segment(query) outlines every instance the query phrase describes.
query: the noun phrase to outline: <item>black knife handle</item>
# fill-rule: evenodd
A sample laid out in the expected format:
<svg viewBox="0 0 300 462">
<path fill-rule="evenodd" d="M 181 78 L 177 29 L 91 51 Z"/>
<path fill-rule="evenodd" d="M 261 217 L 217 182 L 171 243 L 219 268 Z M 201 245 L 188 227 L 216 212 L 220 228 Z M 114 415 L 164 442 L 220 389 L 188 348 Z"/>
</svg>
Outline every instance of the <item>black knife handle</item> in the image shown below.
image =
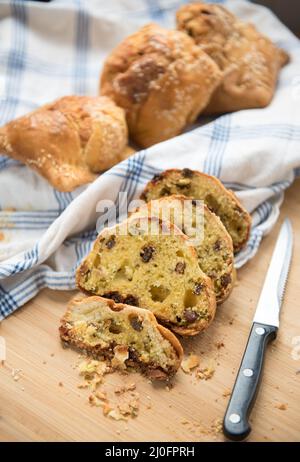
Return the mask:
<svg viewBox="0 0 300 462">
<path fill-rule="evenodd" d="M 278 328 L 273 326 L 257 323 L 253 323 L 252 327 L 238 373 L 233 389 L 231 397 L 226 411 L 223 423 L 223 431 L 225 436 L 229 439 L 239 441 L 244 439 L 249 435 L 251 428 L 248 419 L 251 409 L 255 401 L 256 396 L 259 387 L 262 371 L 266 346 L 272 340 L 276 338 Z"/>
</svg>

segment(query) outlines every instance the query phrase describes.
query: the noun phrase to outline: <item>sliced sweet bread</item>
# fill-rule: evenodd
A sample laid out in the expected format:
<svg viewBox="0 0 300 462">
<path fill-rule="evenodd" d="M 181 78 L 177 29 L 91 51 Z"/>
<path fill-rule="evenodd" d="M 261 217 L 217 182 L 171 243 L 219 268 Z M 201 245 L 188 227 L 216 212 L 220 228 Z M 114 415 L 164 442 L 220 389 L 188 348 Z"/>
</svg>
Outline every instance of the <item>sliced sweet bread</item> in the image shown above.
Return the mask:
<svg viewBox="0 0 300 462">
<path fill-rule="evenodd" d="M 78 269 L 76 278 L 78 287 L 87 293 L 113 299 L 114 301 L 137 306 L 151 310 L 160 322 L 168 326 L 174 331 L 182 335 L 194 335 L 208 327 L 215 314 L 216 302 L 212 282 L 199 268 L 196 250 L 188 244 L 188 238 L 175 226 L 170 223 L 154 218 L 133 217 L 116 226 L 104 229 L 95 241 L 92 251 L 84 260 Z M 179 267 L 184 269 L 179 271 Z"/>
<path fill-rule="evenodd" d="M 166 218 L 172 222 L 188 236 L 193 244 L 197 252 L 199 264 L 202 271 L 212 279 L 218 305 L 227 299 L 233 288 L 234 280 L 234 260 L 232 239 L 220 219 L 201 201 L 192 200 L 183 195 L 172 195 L 157 200 L 153 200 L 141 207 L 131 216 L 155 216 L 162 219 Z"/>
<path fill-rule="evenodd" d="M 147 202 L 154 199 L 174 194 L 181 194 L 196 199 L 203 200 L 210 210 L 220 217 L 232 239 L 235 252 L 239 251 L 246 243 L 249 236 L 251 224 L 251 215 L 246 211 L 232 191 L 225 188 L 223 184 L 215 177 L 196 171 L 185 168 L 186 169 L 171 169 L 154 176 L 152 180 L 147 184 L 140 197 Z"/>
<path fill-rule="evenodd" d="M 97 296 L 91 296 L 70 304 L 65 315 L 61 320 L 60 333 L 61 339 L 65 342 L 96 357 L 103 357 L 109 360 L 113 367 L 123 369 L 130 366 L 140 370 L 152 379 L 163 380 L 173 376 L 179 368 L 182 359 L 183 351 L 180 343 L 173 333 L 157 323 L 155 316 L 147 310 L 119 303 Z"/>
</svg>

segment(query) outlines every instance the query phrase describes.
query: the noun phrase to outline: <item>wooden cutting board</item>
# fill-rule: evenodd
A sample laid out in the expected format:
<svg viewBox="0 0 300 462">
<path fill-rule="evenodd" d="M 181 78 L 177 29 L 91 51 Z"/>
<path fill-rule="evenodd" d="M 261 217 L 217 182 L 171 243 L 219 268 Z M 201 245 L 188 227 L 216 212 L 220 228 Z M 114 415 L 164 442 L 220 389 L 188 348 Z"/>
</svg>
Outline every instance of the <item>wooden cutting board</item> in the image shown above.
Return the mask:
<svg viewBox="0 0 300 462">
<path fill-rule="evenodd" d="M 58 335 L 59 320 L 64 312 L 67 302 L 74 293 L 44 290 L 32 301 L 0 324 L 0 334 L 7 342 L 7 359 L 0 369 L 0 441 L 223 441 L 224 437 L 218 430 L 229 398 L 228 393 L 234 383 L 235 377 L 247 339 L 257 301 L 282 219 L 287 215 L 291 218 L 295 236 L 293 261 L 287 288 L 278 337 L 268 350 L 261 389 L 251 417 L 253 429 L 249 441 L 300 441 L 300 284 L 300 181 L 297 181 L 287 192 L 279 223 L 269 236 L 265 238 L 256 257 L 238 272 L 238 283 L 230 299 L 218 309 L 216 320 L 206 333 L 184 343 L 186 352 L 193 351 L 200 356 L 200 367 L 212 367 L 215 371 L 213 377 L 208 380 L 200 380 L 180 370 L 171 389 L 161 385 L 152 385 L 137 373 L 124 376 L 117 374 L 107 375 L 103 387 L 112 397 L 117 384 L 135 382 L 140 398 L 139 416 L 127 422 L 115 421 L 103 416 L 101 407 L 90 407 L 88 400 L 89 390 L 76 388 L 81 381 L 74 364 L 78 359 L 78 354 L 61 346 Z M 23 369 L 19 376 L 19 380 L 14 380 L 13 373 L 14 369 Z"/>
</svg>

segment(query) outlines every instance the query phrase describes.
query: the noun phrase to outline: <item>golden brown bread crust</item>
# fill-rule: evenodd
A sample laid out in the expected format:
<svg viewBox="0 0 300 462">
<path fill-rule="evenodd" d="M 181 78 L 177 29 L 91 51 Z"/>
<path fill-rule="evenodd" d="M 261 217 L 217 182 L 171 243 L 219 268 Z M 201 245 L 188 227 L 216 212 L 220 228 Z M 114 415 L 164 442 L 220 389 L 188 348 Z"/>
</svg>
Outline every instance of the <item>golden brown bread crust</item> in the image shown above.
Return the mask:
<svg viewBox="0 0 300 462">
<path fill-rule="evenodd" d="M 0 152 L 21 161 L 34 169 L 43 176 L 57 189 L 61 191 L 70 191 L 83 184 L 93 181 L 96 177 L 96 173 L 107 169 L 121 160 L 127 144 L 127 128 L 123 109 L 117 107 L 113 101 L 106 97 L 72 96 L 66 96 L 43 106 L 36 110 L 7 124 L 0 129 Z"/>
<path fill-rule="evenodd" d="M 105 62 L 100 83 L 100 93 L 111 97 L 117 104 L 125 109 L 130 134 L 133 140 L 142 146 L 146 147 L 179 134 L 188 123 L 192 123 L 207 104 L 212 93 L 220 81 L 221 75 L 216 64 L 209 56 L 197 47 L 187 35 L 179 31 L 167 30 L 155 24 L 148 24 L 132 35 L 126 38 L 110 55 Z"/>
<path fill-rule="evenodd" d="M 167 339 L 171 344 L 174 348 L 178 356 L 179 360 L 180 364 L 181 363 L 183 356 L 183 349 L 181 344 L 176 336 L 168 329 L 164 326 L 158 323 L 153 313 L 151 313 L 153 321 L 154 319 L 155 321 L 158 329 L 163 337 Z"/>
<path fill-rule="evenodd" d="M 140 196 L 141 199 L 147 202 L 161 197 L 179 193 L 191 198 L 204 200 L 209 209 L 213 211 L 221 220 L 232 238 L 233 242 L 234 252 L 237 252 L 243 248 L 247 242 L 250 234 L 252 220 L 250 215 L 237 198 L 233 191 L 226 188 L 218 178 L 198 171 L 187 169 L 168 169 L 154 176 L 146 185 Z M 222 211 L 223 207 L 222 200 L 222 196 L 226 201 L 231 209 L 238 217 L 243 227 L 243 233 L 236 236 L 233 235 L 228 224 L 230 220 L 226 224 L 226 217 Z M 214 208 L 207 200 L 206 195 L 197 195 L 188 189 L 187 187 L 193 184 L 196 180 L 205 184 L 206 193 L 212 196 L 213 202 L 221 200 L 219 204 L 216 203 Z M 188 184 L 176 184 L 175 177 L 180 181 L 189 182 Z M 218 205 L 221 205 L 220 210 L 215 210 Z M 161 194 L 164 188 L 167 191 L 163 194 Z M 216 189 L 213 192 L 212 188 Z"/>
<path fill-rule="evenodd" d="M 62 341 L 95 356 L 102 356 L 107 359 L 111 360 L 114 354 L 112 348 L 104 349 L 99 347 L 99 345 L 95 346 L 80 340 L 78 335 L 72 325 L 72 312 L 76 306 L 85 305 L 95 303 L 104 302 L 107 308 L 114 312 L 119 312 L 125 309 L 128 316 L 132 315 L 142 317 L 146 317 L 151 323 L 154 328 L 159 332 L 161 336 L 169 342 L 173 349 L 177 357 L 176 363 L 167 370 L 161 368 L 158 364 L 150 363 L 144 363 L 142 358 L 135 354 L 129 355 L 129 359 L 126 364 L 134 367 L 154 379 L 163 380 L 170 378 L 175 374 L 180 366 L 183 356 L 183 349 L 179 341 L 174 334 L 164 327 L 159 325 L 155 317 L 150 311 L 120 303 L 116 303 L 112 300 L 96 296 L 86 297 L 82 297 L 75 296 L 69 303 L 66 313 L 61 320 L 61 324 L 59 330 Z M 130 345 L 122 345 L 125 347 L 130 347 Z"/>
<path fill-rule="evenodd" d="M 252 24 L 242 22 L 221 5 L 198 2 L 182 6 L 177 13 L 177 28 L 185 32 L 196 41 L 199 47 L 207 53 L 218 65 L 223 74 L 222 82 L 215 91 L 205 111 L 210 114 L 223 112 L 227 112 L 250 108 L 263 107 L 269 104 L 273 96 L 279 71 L 282 66 L 288 62 L 288 54 L 283 50 L 278 48 L 265 36 L 256 30 Z"/>
</svg>

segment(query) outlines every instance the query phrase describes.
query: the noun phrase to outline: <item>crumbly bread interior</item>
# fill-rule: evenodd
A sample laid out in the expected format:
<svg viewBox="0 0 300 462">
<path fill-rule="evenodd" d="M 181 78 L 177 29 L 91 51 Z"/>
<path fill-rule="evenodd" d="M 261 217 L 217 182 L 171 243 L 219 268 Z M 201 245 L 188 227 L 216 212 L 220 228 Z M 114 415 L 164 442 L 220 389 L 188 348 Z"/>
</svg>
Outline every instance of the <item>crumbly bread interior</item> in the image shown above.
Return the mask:
<svg viewBox="0 0 300 462">
<path fill-rule="evenodd" d="M 120 361 L 120 368 L 129 365 L 139 366 L 151 375 L 152 370 L 160 369 L 168 376 L 173 375 L 179 367 L 182 355 L 182 348 L 174 335 L 158 324 L 152 313 L 146 310 L 122 304 L 116 304 L 111 300 L 104 299 L 100 297 L 88 297 L 70 307 L 62 321 L 60 331 L 62 339 L 67 342 L 97 355 L 102 355 L 108 359 L 119 358 L 122 351 L 124 362 Z M 154 375 L 157 379 L 160 374 Z M 119 364 L 115 360 L 113 364 Z M 162 379 L 165 374 L 161 374 Z"/>
<path fill-rule="evenodd" d="M 219 218 L 212 212 L 202 202 L 189 199 L 185 196 L 181 195 L 172 195 L 156 200 L 151 201 L 136 212 L 131 216 L 155 216 L 162 219 L 165 218 L 169 220 L 182 230 L 191 240 L 194 244 L 198 257 L 199 264 L 202 271 L 212 279 L 216 295 L 217 303 L 222 303 L 229 295 L 233 287 L 234 278 L 233 275 L 234 270 L 233 265 L 233 247 L 232 240 L 229 234 Z"/>
<path fill-rule="evenodd" d="M 197 256 L 195 249 L 187 244 L 187 238 L 179 229 L 167 222 L 163 222 L 157 219 L 131 218 L 125 222 L 112 228 L 106 228 L 98 237 L 92 250 L 77 270 L 77 285 L 85 292 L 110 298 L 116 301 L 146 308 L 152 311 L 161 322 L 182 335 L 194 335 L 207 327 L 213 319 L 215 311 L 215 296 L 211 281 L 199 268 Z"/>
<path fill-rule="evenodd" d="M 141 199 L 147 201 L 174 194 L 180 194 L 197 199 L 203 200 L 209 209 L 217 215 L 218 215 L 232 238 L 235 253 L 244 246 L 248 239 L 251 225 L 251 218 L 248 212 L 242 206 L 232 191 L 227 190 L 217 178 L 195 171 L 188 169 L 179 170 L 178 169 L 168 170 L 154 177 L 146 186 L 143 193 L 141 195 Z"/>
</svg>

